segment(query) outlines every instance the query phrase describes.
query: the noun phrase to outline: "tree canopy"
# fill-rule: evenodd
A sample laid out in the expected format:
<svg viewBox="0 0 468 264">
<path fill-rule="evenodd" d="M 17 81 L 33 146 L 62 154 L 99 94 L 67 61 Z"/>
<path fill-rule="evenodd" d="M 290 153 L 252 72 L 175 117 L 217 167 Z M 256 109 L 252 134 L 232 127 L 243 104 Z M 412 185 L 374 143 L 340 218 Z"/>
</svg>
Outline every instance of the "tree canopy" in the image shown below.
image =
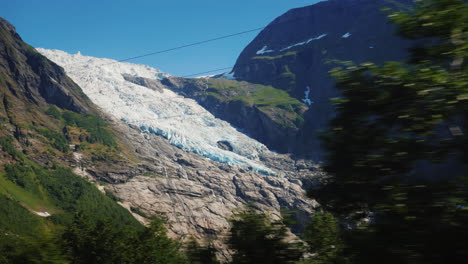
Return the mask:
<svg viewBox="0 0 468 264">
<path fill-rule="evenodd" d="M 274 264 L 293 263 L 301 258 L 302 252 L 299 244 L 287 241 L 288 234 L 286 226 L 280 221 L 273 221 L 264 214 L 257 211 L 252 207 L 248 207 L 243 210 L 235 214 L 231 220 L 231 225 L 230 236 L 227 243 L 234 252 L 232 263 L 237 264 L 264 263 Z"/>
<path fill-rule="evenodd" d="M 336 78 L 341 97 L 334 99 L 338 115 L 331 121 L 331 128 L 324 136 L 325 146 L 329 154 L 324 168 L 331 176 L 324 185 L 310 192 L 327 209 L 355 223 L 367 217 L 370 222 L 354 228 L 347 240 L 357 263 L 459 263 L 466 259 L 468 253 L 466 249 L 468 231 L 464 224 L 468 222 L 467 149 L 468 71 L 466 58 L 468 54 L 468 6 L 464 0 L 420 0 L 405 11 L 389 12 L 389 18 L 397 25 L 400 36 L 416 40 L 408 62 L 387 62 L 382 65 L 368 63 L 356 64 L 348 61 L 330 73 Z"/>
</svg>

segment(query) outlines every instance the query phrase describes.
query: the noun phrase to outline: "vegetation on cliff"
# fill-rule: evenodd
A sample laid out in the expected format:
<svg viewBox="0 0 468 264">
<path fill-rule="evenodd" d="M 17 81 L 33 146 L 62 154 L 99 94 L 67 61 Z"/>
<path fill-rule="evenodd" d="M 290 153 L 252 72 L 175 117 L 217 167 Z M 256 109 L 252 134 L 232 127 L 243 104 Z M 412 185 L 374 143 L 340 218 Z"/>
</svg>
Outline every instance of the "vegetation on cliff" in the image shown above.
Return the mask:
<svg viewBox="0 0 468 264">
<path fill-rule="evenodd" d="M 286 91 L 269 86 L 258 84 L 254 84 L 221 78 L 219 79 L 209 79 L 206 94 L 214 97 L 222 101 L 234 102 L 238 101 L 250 107 L 255 107 L 266 114 L 274 121 L 283 127 L 296 127 L 301 125 L 302 115 L 306 108 L 304 104 L 298 100 L 290 96 Z"/>
</svg>

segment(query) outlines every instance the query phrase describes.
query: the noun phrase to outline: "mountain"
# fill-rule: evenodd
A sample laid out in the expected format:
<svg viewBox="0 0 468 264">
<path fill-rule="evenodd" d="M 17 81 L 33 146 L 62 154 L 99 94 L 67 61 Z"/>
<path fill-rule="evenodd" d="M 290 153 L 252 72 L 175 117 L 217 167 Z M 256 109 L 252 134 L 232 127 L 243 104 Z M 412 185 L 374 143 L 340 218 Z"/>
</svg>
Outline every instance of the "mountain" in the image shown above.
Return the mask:
<svg viewBox="0 0 468 264">
<path fill-rule="evenodd" d="M 2 100 L 0 107 L 0 141 L 2 158 L 0 162 L 0 199 L 7 200 L 1 208 L 0 229 L 17 234 L 18 230 L 29 230 L 29 235 L 37 232 L 25 228 L 33 221 L 38 229 L 47 230 L 48 224 L 66 226 L 78 211 L 98 219 L 111 218 L 118 223 L 141 229 L 154 215 L 164 219 L 170 235 L 185 240 L 192 236 L 201 241 L 211 240 L 227 256 L 223 239 L 229 229 L 229 219 L 235 209 L 252 203 L 275 219 L 280 217 L 283 209 L 293 210 L 297 222 L 292 231 L 300 231 L 318 203 L 305 197 L 304 189 L 323 174 L 316 162 L 324 158 L 317 135 L 335 113 L 329 99 L 339 95 L 328 72 L 337 60 L 371 61 L 404 60 L 407 56 L 406 49 L 412 44 L 393 35 L 393 28 L 379 9 L 387 4 L 379 1 L 363 0 L 331 0 L 289 11 L 271 23 L 241 53 L 232 73 L 214 77 L 189 79 L 172 76 L 151 67 L 53 50 L 35 49 L 24 43 L 8 22 L 0 20 L 0 85 Z M 13 217 L 19 214 L 26 220 L 18 225 Z"/>
<path fill-rule="evenodd" d="M 287 156 L 271 152 L 266 146 L 242 133 L 228 123 L 216 118 L 193 100 L 182 97 L 165 88 L 153 89 L 130 82 L 128 78 L 145 78 L 156 81 L 170 76 L 148 66 L 124 63 L 53 50 L 35 49 L 23 42 L 11 24 L 1 19 L 0 28 L 0 126 L 0 200 L 0 229 L 8 234 L 39 237 L 53 230 L 69 226 L 77 214 L 83 214 L 94 221 L 110 219 L 118 226 L 127 226 L 128 230 L 140 230 L 154 215 L 164 219 L 170 235 L 185 240 L 192 236 L 201 241 L 212 240 L 216 248 L 225 248 L 224 237 L 229 229 L 229 219 L 234 209 L 252 204 L 278 219 L 282 209 L 294 210 L 298 223 L 296 230 L 301 229 L 316 203 L 304 196 L 303 179 L 311 180 L 322 173 L 316 165 L 304 160 L 294 161 Z"/>
<path fill-rule="evenodd" d="M 300 8 L 292 9 L 274 20 L 241 52 L 232 73 L 198 78 L 185 78 L 169 76 L 160 80 L 150 80 L 129 75 L 124 76 L 128 81 L 154 89 L 167 88 L 182 96 L 192 98 L 216 117 L 226 121 L 253 138 L 264 144 L 269 148 L 280 153 L 289 153 L 295 156 L 322 162 L 324 157 L 319 137 L 329 121 L 334 115 L 334 108 L 329 99 L 339 96 L 334 80 L 328 75 L 330 70 L 340 65 L 340 61 L 352 61 L 359 63 L 369 61 L 380 63 L 390 60 L 401 61 L 408 58 L 408 49 L 416 43 L 401 38 L 395 34 L 396 27 L 390 23 L 382 9 L 386 7 L 397 9 L 410 5 L 411 1 L 403 0 L 391 2 L 368 0 L 331 0 Z"/>
<path fill-rule="evenodd" d="M 80 87 L 71 80 L 60 67 L 40 54 L 35 49 L 23 42 L 11 24 L 0 18 L 0 201 L 0 262 L 4 263 L 13 258 L 17 257 L 16 263 L 28 263 L 28 256 L 38 262 L 50 252 L 38 245 L 56 245 L 49 238 L 58 231 L 71 224 L 77 213 L 94 223 L 111 218 L 116 225 L 125 226 L 130 230 L 139 230 L 143 228 L 128 211 L 120 206 L 89 182 L 73 173 L 76 154 L 71 150 L 78 141 L 87 148 L 81 151 L 83 155 L 96 160 L 96 168 L 101 164 L 97 159 L 101 154 L 116 155 L 118 146 L 112 131 L 104 120 L 99 116 L 100 112 L 97 108 L 83 93 Z"/>
<path fill-rule="evenodd" d="M 67 77 L 61 68 L 47 60 L 37 52 L 30 46 L 24 43 L 16 32 L 14 27 L 5 20 L 0 18 L 2 42 L 0 44 L 0 60 L 2 79 L 4 86 L 8 88 L 10 94 L 19 99 L 30 102 L 38 106 L 44 106 L 47 104 L 53 104 L 63 108 L 81 113 L 90 112 L 89 100 L 84 96 L 80 88 Z"/>
<path fill-rule="evenodd" d="M 310 180 L 322 173 L 315 164 L 302 160 L 294 161 L 286 155 L 282 155 L 272 152 L 264 145 L 242 133 L 223 120 L 217 118 L 192 99 L 181 96 L 166 88 L 161 82 L 172 77 L 148 66 L 119 62 L 112 60 L 67 53 L 57 50 L 37 49 L 44 55 L 64 68 L 69 76 L 82 88 L 85 94 L 109 116 L 120 139 L 131 153 L 128 159 L 135 161 L 126 168 L 109 166 L 107 170 L 96 171 L 92 162 L 84 157 L 79 163 L 84 176 L 109 183 L 105 188 L 114 193 L 125 207 L 132 211 L 137 218 L 144 222 L 152 215 L 159 215 L 166 220 L 169 230 L 174 236 L 182 238 L 193 236 L 199 239 L 212 239 L 218 247 L 223 247 L 221 239 L 229 228 L 228 220 L 234 209 L 252 203 L 279 218 L 281 209 L 294 209 L 299 224 L 297 228 L 302 228 L 305 220 L 313 211 L 314 201 L 304 197 L 303 179 Z"/>
<path fill-rule="evenodd" d="M 398 9 L 409 5 L 411 1 L 341 0 L 329 0 L 305 7 L 293 9 L 278 17 L 265 28 L 258 35 L 241 53 L 238 58 L 231 74 L 236 80 L 265 85 L 269 85 L 287 92 L 290 96 L 303 102 L 308 108 L 303 115 L 304 122 L 292 137 L 288 137 L 289 149 L 281 148 L 280 151 L 291 151 L 321 161 L 323 157 L 318 136 L 334 114 L 333 107 L 329 100 L 334 97 L 338 97 L 339 93 L 334 87 L 334 81 L 327 72 L 338 65 L 336 61 L 352 61 L 359 63 L 369 61 L 380 63 L 390 60 L 401 61 L 407 59 L 408 54 L 407 50 L 413 43 L 395 35 L 395 26 L 389 22 L 382 8 L 387 7 Z M 267 140 L 258 139 L 269 147 L 271 143 Z"/>
</svg>

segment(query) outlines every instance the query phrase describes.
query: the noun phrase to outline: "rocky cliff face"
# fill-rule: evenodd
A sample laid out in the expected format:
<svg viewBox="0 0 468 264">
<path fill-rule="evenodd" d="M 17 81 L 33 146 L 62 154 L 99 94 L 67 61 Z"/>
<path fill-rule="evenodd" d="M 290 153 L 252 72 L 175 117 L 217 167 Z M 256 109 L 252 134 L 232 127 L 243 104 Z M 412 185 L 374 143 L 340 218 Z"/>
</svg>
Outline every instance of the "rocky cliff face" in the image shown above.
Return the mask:
<svg viewBox="0 0 468 264">
<path fill-rule="evenodd" d="M 0 17 L 0 75 L 3 82 L 2 88 L 6 88 L 13 97 L 41 106 L 48 104 L 53 104 L 66 109 L 83 113 L 89 111 L 89 101 L 78 86 L 69 78 L 65 74 L 62 68 L 47 59 L 27 44 L 23 42 L 13 26 Z"/>
<path fill-rule="evenodd" d="M 233 70 L 235 79 L 272 86 L 285 90 L 292 96 L 306 103 L 310 107 L 304 114 L 305 121 L 298 134 L 297 141 L 294 145 L 294 152 L 308 155 L 320 161 L 322 154 L 319 142 L 317 138 L 318 133 L 325 128 L 328 121 L 334 114 L 334 110 L 328 99 L 339 96 L 335 88 L 333 79 L 328 75 L 328 71 L 337 65 L 334 60 L 361 62 L 370 61 L 378 63 L 389 60 L 403 60 L 407 58 L 407 51 L 411 43 L 398 37 L 394 33 L 395 27 L 387 21 L 386 14 L 380 9 L 384 7 L 399 8 L 412 2 L 404 0 L 393 2 L 370 0 L 330 0 L 302 8 L 292 9 L 269 24 L 241 53 Z"/>
<path fill-rule="evenodd" d="M 115 127 L 120 132 L 136 151 L 135 157 L 139 160 L 138 164 L 125 168 L 93 168 L 92 164 L 81 161 L 83 174 L 110 183 L 104 187 L 121 199 L 121 204 L 133 212 L 134 216 L 142 222 L 147 222 L 150 216 L 155 215 L 164 218 L 172 235 L 183 240 L 191 236 L 201 241 L 211 241 L 226 256 L 225 238 L 229 230 L 229 218 L 235 210 L 251 203 L 265 211 L 275 219 L 280 217 L 282 208 L 294 211 L 294 217 L 298 222 L 293 231 L 300 231 L 316 205 L 316 201 L 305 198 L 303 186 L 303 181 L 307 179 L 312 180 L 323 174 L 316 165 L 307 161 L 293 161 L 288 156 L 271 153 L 262 157 L 263 162 L 280 173 L 276 176 L 263 175 L 209 160 L 195 154 L 186 152 L 170 144 L 163 138 L 154 134 L 142 133 L 136 128 L 132 128 L 123 123 Z"/>
<path fill-rule="evenodd" d="M 77 85 L 64 73 L 63 69 L 43 56 L 28 44 L 24 43 L 11 24 L 0 17 L 0 128 L 0 137 L 12 137 L 18 142 L 17 147 L 21 151 L 29 153 L 39 159 L 48 145 L 44 137 L 34 127 L 40 127 L 42 133 L 45 129 L 60 130 L 55 121 L 44 112 L 52 105 L 80 113 L 98 113 L 91 101 L 82 93 L 81 88 Z M 6 156 L 0 161 L 0 165 L 11 162 Z"/>
</svg>

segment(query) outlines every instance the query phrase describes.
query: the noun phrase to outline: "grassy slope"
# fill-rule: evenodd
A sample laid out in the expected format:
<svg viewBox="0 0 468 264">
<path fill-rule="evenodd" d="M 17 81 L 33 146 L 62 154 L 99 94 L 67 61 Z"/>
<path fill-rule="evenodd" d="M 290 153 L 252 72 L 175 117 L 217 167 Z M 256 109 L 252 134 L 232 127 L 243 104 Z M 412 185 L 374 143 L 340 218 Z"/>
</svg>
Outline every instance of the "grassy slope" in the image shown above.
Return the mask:
<svg viewBox="0 0 468 264">
<path fill-rule="evenodd" d="M 282 54 L 275 56 L 258 56 L 252 57 L 252 59 L 265 60 L 272 60 L 284 58 L 284 57 L 297 55 L 297 51 L 289 51 Z"/>
<path fill-rule="evenodd" d="M 31 222 L 32 227 L 36 226 L 37 230 L 58 228 L 69 223 L 75 213 L 80 212 L 88 215 L 95 220 L 109 218 L 118 223 L 138 228 L 142 227 L 128 211 L 117 204 L 90 183 L 72 173 L 68 168 L 70 164 L 67 157 L 72 154 L 69 144 L 80 145 L 80 153 L 93 162 L 95 166 L 122 158 L 119 154 L 119 146 L 115 139 L 112 131 L 104 121 L 91 113 L 98 113 L 79 88 L 67 77 L 58 73 L 57 66 L 38 53 L 28 45 L 0 26 L 0 38 L 3 49 L 0 53 L 0 196 L 3 201 L 0 205 L 0 230 L 21 234 L 21 230 L 27 230 L 21 221 Z M 91 111 L 87 114 L 81 114 L 49 105 L 35 90 L 42 81 L 53 78 L 59 83 L 74 97 Z M 51 213 L 53 217 L 43 218 L 35 215 L 31 210 Z M 29 84 L 25 85 L 23 79 L 28 79 Z M 64 96 L 62 102 L 71 99 Z"/>
<path fill-rule="evenodd" d="M 209 79 L 208 84 L 207 94 L 213 96 L 222 101 L 239 101 L 249 106 L 255 107 L 266 114 L 276 122 L 285 127 L 289 127 L 300 126 L 303 111 L 305 110 L 305 105 L 298 100 L 290 96 L 286 91 L 263 85 L 224 79 Z"/>
<path fill-rule="evenodd" d="M 85 146 L 83 152 L 93 159 L 103 159 L 104 152 L 113 157 L 118 157 L 116 153 L 119 148 L 105 122 L 92 115 L 83 115 L 53 107 L 46 111 L 49 115 L 43 115 L 39 108 L 34 114 L 40 116 L 35 122 L 24 120 L 19 124 L 15 123 L 21 132 L 16 134 L 16 138 L 8 134 L 8 129 L 0 129 L 0 154 L 4 165 L 0 167 L 0 201 L 0 230 L 22 236 L 38 235 L 43 230 L 53 230 L 63 225 L 69 224 L 75 214 L 79 212 L 97 221 L 101 219 L 110 219 L 118 225 L 126 225 L 137 229 L 142 227 L 128 211 L 120 206 L 90 183 L 74 174 L 66 168 L 67 164 L 60 159 L 71 152 L 68 145 L 72 143 L 80 143 Z M 43 218 L 36 215 L 31 211 L 42 212 L 47 212 L 54 215 L 48 218 Z M 48 165 L 36 163 L 35 159 L 43 160 L 45 156 L 48 161 Z M 68 135 L 70 130 L 82 131 L 77 135 Z M 3 127 L 9 127 L 8 123 L 0 122 Z M 10 116 L 10 122 L 19 120 Z M 76 141 L 79 136 L 81 140 Z"/>
</svg>

